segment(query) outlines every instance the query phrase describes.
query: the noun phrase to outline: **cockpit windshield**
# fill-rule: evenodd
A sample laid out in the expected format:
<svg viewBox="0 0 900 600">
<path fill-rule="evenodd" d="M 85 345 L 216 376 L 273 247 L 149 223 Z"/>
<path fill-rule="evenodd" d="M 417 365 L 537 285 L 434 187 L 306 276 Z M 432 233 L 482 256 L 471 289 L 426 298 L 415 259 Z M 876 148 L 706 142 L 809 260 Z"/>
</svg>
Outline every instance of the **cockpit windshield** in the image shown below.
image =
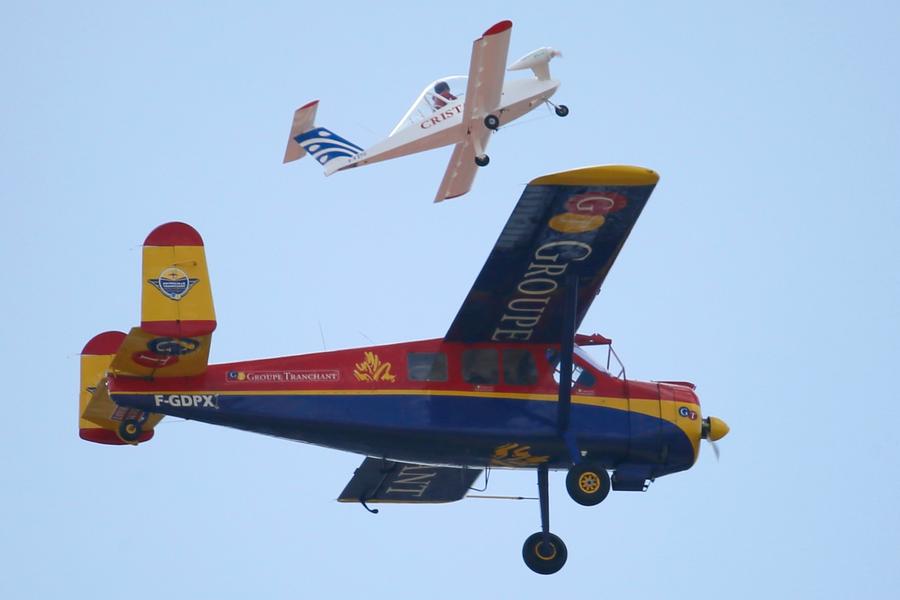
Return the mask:
<svg viewBox="0 0 900 600">
<path fill-rule="evenodd" d="M 462 104 L 468 81 L 468 76 L 448 76 L 433 81 L 421 92 L 411 107 L 391 132 L 391 136 L 408 127 L 417 124 L 430 117 L 437 111 L 449 105 Z"/>
</svg>

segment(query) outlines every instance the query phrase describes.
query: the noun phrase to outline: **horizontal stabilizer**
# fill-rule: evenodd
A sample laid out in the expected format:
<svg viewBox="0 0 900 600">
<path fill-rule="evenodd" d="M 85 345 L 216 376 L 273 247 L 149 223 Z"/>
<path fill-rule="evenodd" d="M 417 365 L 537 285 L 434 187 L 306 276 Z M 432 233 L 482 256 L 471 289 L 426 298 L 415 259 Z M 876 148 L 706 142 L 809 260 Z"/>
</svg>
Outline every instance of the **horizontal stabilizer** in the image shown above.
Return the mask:
<svg viewBox="0 0 900 600">
<path fill-rule="evenodd" d="M 96 443 L 112 445 L 123 445 L 127 443 L 118 434 L 119 426 L 124 419 L 137 419 L 143 424 L 143 432 L 135 443 L 145 442 L 153 437 L 155 425 L 162 419 L 163 415 L 118 407 L 110 398 L 108 393 L 106 373 L 111 361 L 126 339 L 126 334 L 116 331 L 109 331 L 97 335 L 86 344 L 81 354 L 81 388 L 79 394 L 79 434 L 82 439 Z"/>
<path fill-rule="evenodd" d="M 389 503 L 445 503 L 461 500 L 481 473 L 481 469 L 430 466 L 371 458 L 366 458 L 356 471 L 338 499 L 341 502 Z"/>
</svg>

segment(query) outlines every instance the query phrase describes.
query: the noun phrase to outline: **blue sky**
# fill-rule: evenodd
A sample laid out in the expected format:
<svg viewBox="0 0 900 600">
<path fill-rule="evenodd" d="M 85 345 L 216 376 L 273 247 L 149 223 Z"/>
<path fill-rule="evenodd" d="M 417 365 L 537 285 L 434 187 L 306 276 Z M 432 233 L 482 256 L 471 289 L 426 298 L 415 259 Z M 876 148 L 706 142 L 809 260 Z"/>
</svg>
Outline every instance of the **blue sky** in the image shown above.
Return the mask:
<svg viewBox="0 0 900 600">
<path fill-rule="evenodd" d="M 421 4 L 159 3 L 150 4 L 29 2 L 7 6 L 0 24 L 2 245 L 7 291 L 0 299 L 8 390 L 0 440 L 3 479 L 0 596 L 7 598 L 90 597 L 323 597 L 533 597 L 554 593 L 677 598 L 726 592 L 733 598 L 887 596 L 900 585 L 900 511 L 897 367 L 899 326 L 900 14 L 891 2 L 630 3 Z M 662 179 L 581 329 L 612 337 L 631 378 L 695 380 L 706 413 L 724 417 L 732 427 L 718 463 L 707 450 L 691 471 L 657 480 L 646 494 L 616 493 L 593 510 L 576 505 L 565 495 L 562 473 L 551 474 L 551 527 L 568 542 L 570 562 L 554 577 L 535 576 L 521 563 L 520 544 L 540 526 L 536 502 L 470 501 L 445 506 L 387 507 L 378 516 L 333 501 L 361 459 L 357 456 L 193 423 L 164 420 L 154 441 L 136 449 L 99 447 L 77 439 L 78 352 L 97 331 L 128 328 L 139 321 L 140 243 L 154 226 L 174 219 L 192 223 L 205 238 L 219 324 L 211 355 L 215 362 L 317 351 L 338 348 L 442 336 L 528 179 L 566 168 L 604 163 L 640 164 L 658 170 Z M 390 130 L 425 84 L 438 76 L 466 72 L 472 39 L 505 17 L 514 21 L 510 61 L 543 44 L 564 51 L 550 66 L 563 83 L 556 99 L 573 111 L 565 120 L 539 110 L 493 137 L 490 163 L 467 196 L 438 206 L 431 203 L 451 150 L 443 149 L 325 178 L 310 159 L 286 166 L 280 163 L 294 108 L 318 97 L 318 122 L 365 147 Z M 534 474 L 495 471 L 490 492 L 533 495 Z"/>
</svg>

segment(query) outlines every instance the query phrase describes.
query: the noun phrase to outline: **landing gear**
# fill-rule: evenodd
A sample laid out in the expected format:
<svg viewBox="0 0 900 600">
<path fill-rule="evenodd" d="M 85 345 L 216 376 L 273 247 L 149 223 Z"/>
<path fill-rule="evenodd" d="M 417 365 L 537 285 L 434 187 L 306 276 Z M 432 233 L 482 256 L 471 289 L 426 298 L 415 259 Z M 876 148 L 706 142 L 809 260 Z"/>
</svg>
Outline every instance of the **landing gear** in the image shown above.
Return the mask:
<svg viewBox="0 0 900 600">
<path fill-rule="evenodd" d="M 552 102 L 548 100 L 545 100 L 546 104 L 553 107 L 557 116 L 562 117 L 566 117 L 569 113 L 569 108 L 565 105 L 557 105 Z"/>
<path fill-rule="evenodd" d="M 565 545 L 559 537 L 551 533 L 547 533 L 547 542 L 542 532 L 537 532 L 528 537 L 523 546 L 523 558 L 527 566 L 536 573 L 548 575 L 558 572 L 566 562 L 567 556 L 567 550 Z"/>
<path fill-rule="evenodd" d="M 564 565 L 567 559 L 567 549 L 561 538 L 549 532 L 548 466 L 542 463 L 538 468 L 538 484 L 542 530 L 528 537 L 523 546 L 523 559 L 527 566 L 533 571 L 540 574 L 552 574 L 558 572 Z"/>
<path fill-rule="evenodd" d="M 478 156 L 476 155 L 474 160 L 475 164 L 479 167 L 484 167 L 488 165 L 490 161 L 489 155 L 484 155 Z"/>
<path fill-rule="evenodd" d="M 119 426 L 118 431 L 119 438 L 128 443 L 136 443 L 139 439 L 142 433 L 142 427 L 140 421 L 136 419 L 124 419 Z"/>
<path fill-rule="evenodd" d="M 610 490 L 610 479 L 606 470 L 595 465 L 583 463 L 571 467 L 566 478 L 566 487 L 571 498 L 576 502 L 584 506 L 593 506 L 598 504 L 606 498 Z"/>
<path fill-rule="evenodd" d="M 499 118 L 492 114 L 488 114 L 484 119 L 484 124 L 487 129 L 494 131 L 499 128 L 500 122 Z"/>
</svg>

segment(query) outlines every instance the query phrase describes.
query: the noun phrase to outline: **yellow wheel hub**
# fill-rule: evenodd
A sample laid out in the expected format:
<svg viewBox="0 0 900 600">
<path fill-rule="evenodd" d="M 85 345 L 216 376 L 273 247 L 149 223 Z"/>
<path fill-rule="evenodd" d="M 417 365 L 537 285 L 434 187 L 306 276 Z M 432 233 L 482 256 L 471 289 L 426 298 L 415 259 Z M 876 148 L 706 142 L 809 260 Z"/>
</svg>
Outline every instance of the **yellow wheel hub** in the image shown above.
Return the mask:
<svg viewBox="0 0 900 600">
<path fill-rule="evenodd" d="M 578 479 L 578 484 L 581 491 L 588 494 L 593 494 L 600 491 L 601 483 L 600 477 L 594 472 L 584 472 Z"/>
<path fill-rule="evenodd" d="M 534 545 L 534 552 L 537 557 L 542 560 L 549 561 L 554 559 L 557 555 L 557 551 L 556 547 L 552 542 L 548 542 L 546 545 L 549 546 L 552 551 L 549 555 L 546 556 L 541 553 L 542 547 L 544 546 L 543 542 L 540 541 Z"/>
<path fill-rule="evenodd" d="M 137 427 L 133 424 L 128 424 L 125 428 L 126 433 L 130 435 L 134 435 L 137 431 Z"/>
</svg>

